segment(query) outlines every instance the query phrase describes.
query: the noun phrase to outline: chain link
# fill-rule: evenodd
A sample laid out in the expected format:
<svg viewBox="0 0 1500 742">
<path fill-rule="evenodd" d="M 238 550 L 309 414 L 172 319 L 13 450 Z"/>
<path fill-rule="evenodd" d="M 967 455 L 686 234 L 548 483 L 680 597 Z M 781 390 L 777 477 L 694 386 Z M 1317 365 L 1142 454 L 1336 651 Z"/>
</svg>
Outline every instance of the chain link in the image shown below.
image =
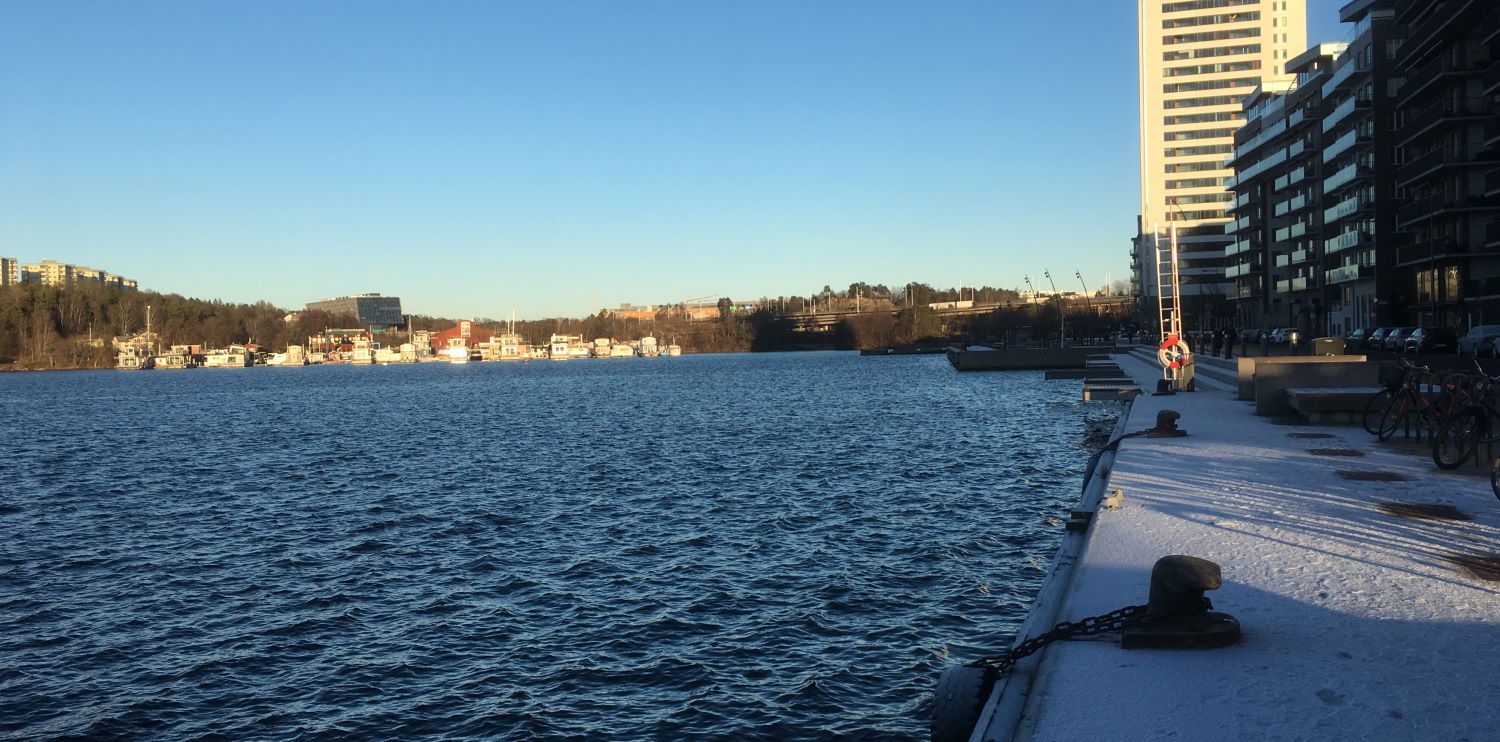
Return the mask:
<svg viewBox="0 0 1500 742">
<path fill-rule="evenodd" d="M 1002 675 L 1007 674 L 1017 661 L 1034 653 L 1053 642 L 1078 637 L 1121 631 L 1137 619 L 1144 616 L 1147 610 L 1146 605 L 1135 605 L 1117 609 L 1107 613 L 1080 619 L 1075 622 L 1062 621 L 1042 634 L 1018 643 L 1004 654 L 983 658 L 967 663 L 968 666 L 990 668 Z M 1211 610 L 1211 602 L 1204 596 L 1201 611 Z"/>
</svg>

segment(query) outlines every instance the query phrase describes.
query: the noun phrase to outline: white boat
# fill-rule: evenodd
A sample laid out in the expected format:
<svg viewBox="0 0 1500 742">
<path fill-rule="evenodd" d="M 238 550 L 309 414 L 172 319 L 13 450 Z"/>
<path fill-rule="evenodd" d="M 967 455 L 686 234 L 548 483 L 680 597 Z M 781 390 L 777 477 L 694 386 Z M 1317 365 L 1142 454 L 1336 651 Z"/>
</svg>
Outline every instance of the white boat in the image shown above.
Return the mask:
<svg viewBox="0 0 1500 742">
<path fill-rule="evenodd" d="M 676 357 L 682 355 L 682 348 L 674 343 L 667 346 L 667 350 L 666 354 L 670 357 Z"/>
<path fill-rule="evenodd" d="M 252 366 L 254 357 L 248 349 L 242 346 L 233 345 L 228 348 L 211 350 L 204 354 L 204 367 L 213 368 L 243 368 Z"/>
</svg>

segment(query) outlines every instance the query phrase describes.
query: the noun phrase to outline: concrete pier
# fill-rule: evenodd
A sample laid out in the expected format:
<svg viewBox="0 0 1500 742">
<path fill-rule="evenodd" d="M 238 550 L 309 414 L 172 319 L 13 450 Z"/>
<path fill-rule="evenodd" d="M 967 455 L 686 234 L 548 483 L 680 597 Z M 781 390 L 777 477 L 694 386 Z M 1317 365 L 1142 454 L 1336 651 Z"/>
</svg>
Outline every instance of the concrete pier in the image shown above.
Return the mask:
<svg viewBox="0 0 1500 742">
<path fill-rule="evenodd" d="M 1228 648 L 1200 650 L 1120 649 L 1117 636 L 1054 643 L 995 686 L 970 740 L 1070 741 L 1075 740 L 1500 740 L 1500 537 L 1500 505 L 1490 490 L 1487 465 L 1446 472 L 1435 469 L 1425 449 L 1406 442 L 1380 443 L 1360 427 L 1298 424 L 1259 415 L 1226 383 L 1220 390 L 1137 397 L 1119 432 L 1151 428 L 1159 410 L 1176 410 L 1186 438 L 1127 438 L 1101 475 L 1109 506 L 1096 509 L 1077 557 L 1059 554 L 1071 569 L 1056 570 L 1037 602 L 1046 622 L 1071 621 L 1146 602 L 1152 565 L 1162 556 L 1180 554 L 1204 558 L 1221 566 L 1224 586 L 1207 594 L 1215 609 L 1239 619 L 1244 641 Z M 1119 364 L 1143 387 L 1153 388 L 1161 371 L 1145 361 L 1120 355 Z M 1046 627 L 1028 625 L 1028 636 Z"/>
</svg>

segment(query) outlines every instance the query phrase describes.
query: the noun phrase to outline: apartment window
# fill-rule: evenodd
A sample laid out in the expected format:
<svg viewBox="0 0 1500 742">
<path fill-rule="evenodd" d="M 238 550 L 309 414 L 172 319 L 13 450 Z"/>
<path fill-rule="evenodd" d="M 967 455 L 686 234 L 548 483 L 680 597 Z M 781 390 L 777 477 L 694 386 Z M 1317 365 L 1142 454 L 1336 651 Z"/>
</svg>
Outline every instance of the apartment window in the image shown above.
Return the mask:
<svg viewBox="0 0 1500 742">
<path fill-rule="evenodd" d="M 1180 157 L 1223 154 L 1229 154 L 1233 149 L 1233 145 L 1227 144 L 1205 145 L 1189 147 L 1165 148 L 1164 157 Z"/>
<path fill-rule="evenodd" d="M 1231 201 L 1235 197 L 1233 193 L 1225 192 L 1221 193 L 1215 193 L 1180 196 L 1168 197 L 1165 203 L 1169 206 L 1176 204 L 1179 205 L 1188 205 L 1212 203 L 1221 203 Z"/>
<path fill-rule="evenodd" d="M 1217 128 L 1215 129 L 1205 129 L 1171 132 L 1164 133 L 1164 141 L 1179 141 L 1209 138 L 1221 138 L 1233 136 L 1234 128 Z"/>
<path fill-rule="evenodd" d="M 1262 31 L 1257 27 L 1226 30 L 1207 31 L 1184 34 L 1175 34 L 1163 36 L 1162 41 L 1163 45 L 1169 45 L 1250 38 L 1260 36 Z"/>
<path fill-rule="evenodd" d="M 1162 20 L 1162 28 L 1168 29 L 1251 21 L 1259 20 L 1261 15 L 1259 11 L 1246 11 L 1244 12 L 1166 19 Z"/>
<path fill-rule="evenodd" d="M 1167 100 L 1163 102 L 1163 108 L 1168 109 L 1226 105 L 1240 105 L 1247 96 L 1243 95 L 1231 95 L 1229 96 L 1215 96 Z"/>
<path fill-rule="evenodd" d="M 1246 78 L 1240 78 L 1179 83 L 1168 83 L 1163 86 L 1163 92 L 1167 94 L 1239 87 L 1253 87 L 1259 85 L 1261 81 L 1259 77 L 1250 77 Z"/>
<path fill-rule="evenodd" d="M 1166 221 L 1183 221 L 1196 220 L 1219 219 L 1225 218 L 1225 212 L 1221 209 L 1211 209 L 1207 210 L 1197 210 L 1191 211 L 1169 210 L 1166 216 Z M 1169 200 L 1168 206 L 1172 205 Z"/>
<path fill-rule="evenodd" d="M 1168 180 L 1165 185 L 1166 189 L 1200 188 L 1211 187 L 1222 187 L 1227 179 L 1219 176 L 1218 178 L 1203 178 L 1172 180 Z"/>
<path fill-rule="evenodd" d="M 1261 65 L 1259 60 L 1197 65 L 1164 68 L 1163 75 L 1168 77 L 1246 71 L 1260 69 Z"/>
<path fill-rule="evenodd" d="M 1204 113 L 1164 117 L 1164 124 L 1169 126 L 1173 125 L 1211 123 L 1217 122 L 1242 120 L 1246 117 L 1243 111 L 1223 111 L 1225 112 Z"/>
<path fill-rule="evenodd" d="M 1216 8 L 1259 4 L 1260 0 L 1186 0 L 1188 1 L 1163 3 L 1162 13 L 1169 13 Z"/>
<path fill-rule="evenodd" d="M 1167 174 L 1179 173 L 1197 172 L 1227 169 L 1222 162 L 1223 161 L 1210 161 L 1183 163 L 1172 163 L 1164 165 Z"/>
<path fill-rule="evenodd" d="M 1163 61 L 1170 61 L 1240 55 L 1259 53 L 1262 45 L 1256 44 L 1245 45 L 1225 47 L 1212 47 L 1180 51 L 1168 51 L 1163 53 Z"/>
</svg>

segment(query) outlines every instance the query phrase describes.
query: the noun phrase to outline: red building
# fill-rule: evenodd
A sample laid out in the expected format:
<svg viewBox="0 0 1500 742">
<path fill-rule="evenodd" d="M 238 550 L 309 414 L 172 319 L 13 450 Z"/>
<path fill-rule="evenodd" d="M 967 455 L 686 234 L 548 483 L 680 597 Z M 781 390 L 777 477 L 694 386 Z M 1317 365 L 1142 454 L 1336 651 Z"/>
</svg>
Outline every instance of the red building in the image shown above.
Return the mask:
<svg viewBox="0 0 1500 742">
<path fill-rule="evenodd" d="M 479 343 L 493 340 L 494 332 L 478 326 L 469 320 L 461 320 L 452 328 L 436 333 L 432 336 L 429 345 L 435 351 L 457 347 L 472 348 Z"/>
</svg>

